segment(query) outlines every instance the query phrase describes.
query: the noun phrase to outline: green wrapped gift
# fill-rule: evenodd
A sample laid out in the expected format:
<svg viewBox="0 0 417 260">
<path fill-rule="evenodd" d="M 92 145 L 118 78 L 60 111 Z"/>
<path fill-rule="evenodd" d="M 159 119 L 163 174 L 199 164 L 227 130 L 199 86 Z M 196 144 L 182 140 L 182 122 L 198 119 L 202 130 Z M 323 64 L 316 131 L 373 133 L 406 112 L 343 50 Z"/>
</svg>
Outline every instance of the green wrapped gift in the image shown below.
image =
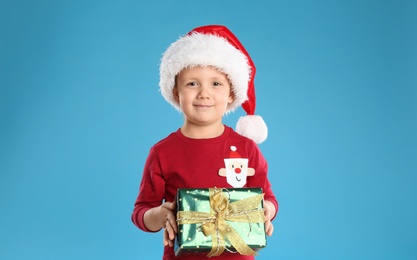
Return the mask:
<svg viewBox="0 0 417 260">
<path fill-rule="evenodd" d="M 214 188 L 210 189 L 179 189 L 177 193 L 177 216 L 178 230 L 175 248 L 175 255 L 191 254 L 196 255 L 201 254 L 210 257 L 222 254 L 237 253 L 244 255 L 256 255 L 258 251 L 266 246 L 266 240 L 264 223 L 263 194 L 261 188 L 233 188 L 227 189 Z"/>
</svg>

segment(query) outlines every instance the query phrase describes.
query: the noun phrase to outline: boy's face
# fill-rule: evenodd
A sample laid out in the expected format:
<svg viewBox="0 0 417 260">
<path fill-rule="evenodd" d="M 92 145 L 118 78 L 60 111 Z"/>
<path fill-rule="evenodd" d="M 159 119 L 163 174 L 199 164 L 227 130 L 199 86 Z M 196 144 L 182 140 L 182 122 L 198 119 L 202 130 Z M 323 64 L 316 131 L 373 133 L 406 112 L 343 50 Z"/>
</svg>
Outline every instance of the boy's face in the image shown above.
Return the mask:
<svg viewBox="0 0 417 260">
<path fill-rule="evenodd" d="M 194 67 L 182 70 L 177 76 L 176 85 L 174 88 L 174 95 L 180 107 L 183 112 L 188 123 L 199 125 L 208 125 L 218 123 L 222 123 L 222 118 L 228 107 L 233 101 L 233 96 L 230 83 L 226 75 L 211 67 Z"/>
</svg>

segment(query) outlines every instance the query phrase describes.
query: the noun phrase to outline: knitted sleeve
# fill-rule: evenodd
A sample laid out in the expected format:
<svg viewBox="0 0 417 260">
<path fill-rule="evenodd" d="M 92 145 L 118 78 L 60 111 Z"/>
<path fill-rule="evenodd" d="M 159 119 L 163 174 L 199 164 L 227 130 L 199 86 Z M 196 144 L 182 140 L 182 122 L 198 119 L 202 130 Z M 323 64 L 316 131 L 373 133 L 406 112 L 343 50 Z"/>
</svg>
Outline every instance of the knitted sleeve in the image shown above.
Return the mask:
<svg viewBox="0 0 417 260">
<path fill-rule="evenodd" d="M 249 150 L 253 152 L 250 153 L 250 167 L 253 167 L 255 170 L 255 174 L 252 178 L 248 178 L 248 187 L 262 187 L 264 194 L 265 192 L 264 199 L 269 201 L 273 203 L 276 209 L 276 213 L 274 219 L 278 211 L 279 206 L 277 200 L 272 189 L 271 183 L 268 178 L 268 166 L 267 162 L 258 147 L 254 142 L 253 147 Z"/>
<path fill-rule="evenodd" d="M 161 172 L 158 154 L 155 148 L 151 148 L 143 170 L 143 174 L 139 190 L 139 194 L 134 205 L 134 209 L 132 215 L 132 221 L 136 226 L 144 231 L 149 232 L 154 232 L 148 229 L 147 229 L 143 220 L 143 217 L 146 211 L 154 207 L 160 206 L 164 198 L 165 194 L 165 180 Z"/>
</svg>

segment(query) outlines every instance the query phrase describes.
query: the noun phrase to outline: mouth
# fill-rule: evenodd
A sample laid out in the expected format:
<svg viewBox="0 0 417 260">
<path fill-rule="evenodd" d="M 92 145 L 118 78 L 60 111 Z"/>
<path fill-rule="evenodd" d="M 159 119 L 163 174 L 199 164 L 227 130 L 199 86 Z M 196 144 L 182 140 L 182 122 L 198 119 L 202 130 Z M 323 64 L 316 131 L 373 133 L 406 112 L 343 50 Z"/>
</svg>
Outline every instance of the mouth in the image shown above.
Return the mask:
<svg viewBox="0 0 417 260">
<path fill-rule="evenodd" d="M 242 179 L 239 179 L 236 175 L 236 179 L 239 183 L 241 180 Z"/>
<path fill-rule="evenodd" d="M 194 104 L 195 107 L 202 108 L 207 108 L 212 107 L 212 105 L 202 104 Z"/>
</svg>

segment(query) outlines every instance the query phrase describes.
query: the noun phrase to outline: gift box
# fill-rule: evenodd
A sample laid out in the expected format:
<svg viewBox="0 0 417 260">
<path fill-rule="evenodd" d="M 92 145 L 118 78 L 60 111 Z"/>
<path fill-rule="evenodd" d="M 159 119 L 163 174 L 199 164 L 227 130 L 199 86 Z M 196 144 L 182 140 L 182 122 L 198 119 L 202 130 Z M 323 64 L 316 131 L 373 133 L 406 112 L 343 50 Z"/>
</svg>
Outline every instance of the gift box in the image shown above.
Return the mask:
<svg viewBox="0 0 417 260">
<path fill-rule="evenodd" d="M 177 217 L 178 231 L 175 246 L 175 252 L 176 256 L 189 254 L 198 255 L 202 255 L 210 257 L 225 254 L 230 254 L 235 253 L 245 255 L 256 255 L 258 251 L 266 246 L 266 239 L 264 222 L 263 195 L 261 188 L 233 188 L 227 189 L 213 188 L 211 189 L 179 189 L 177 192 Z"/>
</svg>

